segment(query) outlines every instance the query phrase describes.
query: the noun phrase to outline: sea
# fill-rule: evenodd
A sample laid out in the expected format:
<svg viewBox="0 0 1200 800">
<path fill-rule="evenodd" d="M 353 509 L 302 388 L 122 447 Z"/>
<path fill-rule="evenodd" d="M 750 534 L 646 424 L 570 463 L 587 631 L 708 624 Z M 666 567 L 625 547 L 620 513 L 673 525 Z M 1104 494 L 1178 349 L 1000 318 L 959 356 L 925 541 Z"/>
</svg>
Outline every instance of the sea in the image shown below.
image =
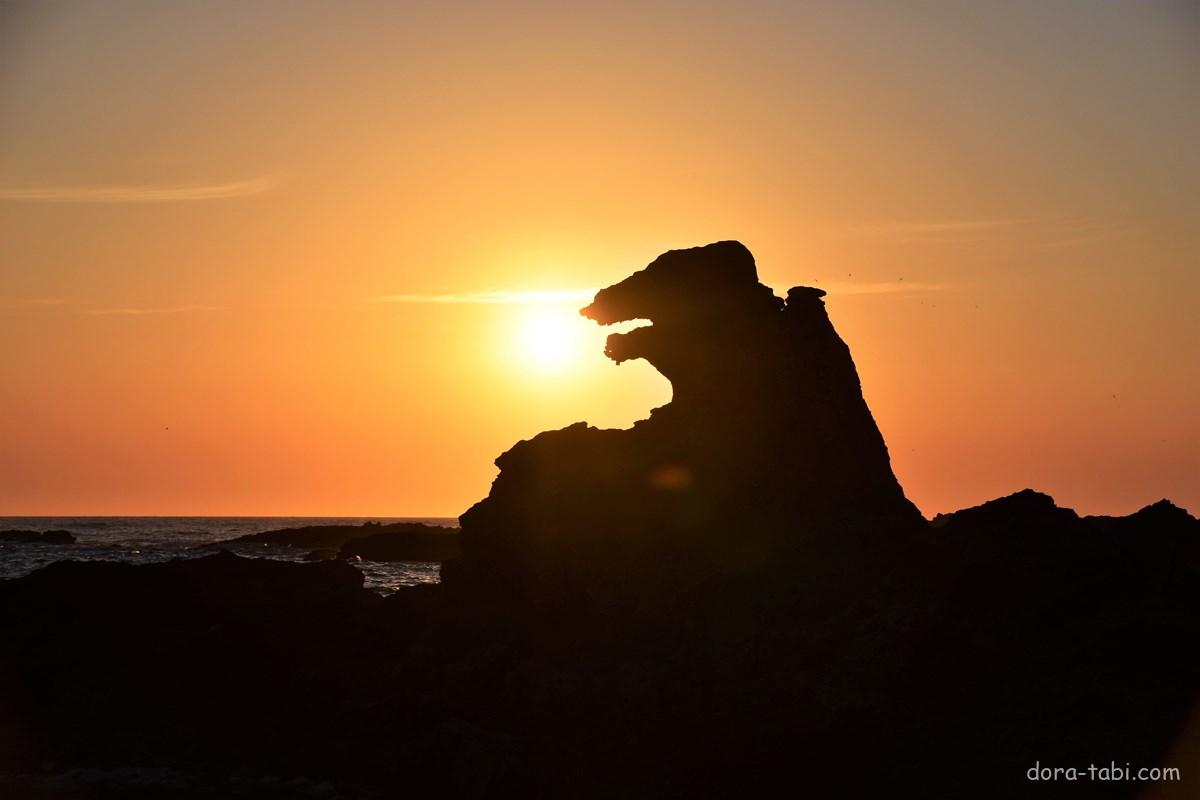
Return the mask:
<svg viewBox="0 0 1200 800">
<path fill-rule="evenodd" d="M 395 522 L 416 522 L 457 528 L 457 520 L 452 518 L 324 517 L 0 517 L 0 530 L 67 530 L 76 537 L 76 544 L 60 545 L 0 542 L 0 580 L 20 577 L 57 561 L 111 561 L 141 564 L 209 555 L 223 548 L 244 556 L 299 562 L 307 551 L 301 548 L 245 543 L 227 543 L 231 539 L 248 534 L 280 529 L 320 525 L 359 525 L 369 521 L 384 524 Z M 390 594 L 402 587 L 439 582 L 440 564 L 424 562 L 378 562 L 351 560 L 352 564 L 363 573 L 365 586 L 381 594 Z"/>
</svg>

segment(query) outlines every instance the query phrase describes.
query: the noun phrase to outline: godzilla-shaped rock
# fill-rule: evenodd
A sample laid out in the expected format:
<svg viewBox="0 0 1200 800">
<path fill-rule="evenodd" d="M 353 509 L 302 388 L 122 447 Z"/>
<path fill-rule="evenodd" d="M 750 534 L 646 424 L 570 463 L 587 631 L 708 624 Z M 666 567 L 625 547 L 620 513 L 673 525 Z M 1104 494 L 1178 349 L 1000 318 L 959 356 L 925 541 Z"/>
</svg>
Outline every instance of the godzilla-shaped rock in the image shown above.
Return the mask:
<svg viewBox="0 0 1200 800">
<path fill-rule="evenodd" d="M 599 430 L 580 423 L 521 442 L 496 459 L 500 472 L 488 497 L 461 516 L 463 558 L 444 567 L 443 580 L 451 587 L 491 580 L 527 592 L 597 580 L 614 592 L 618 583 L 633 591 L 733 572 L 757 571 L 840 544 L 855 547 L 922 526 L 922 516 L 906 498 L 891 469 L 886 446 L 864 400 L 849 350 L 832 327 L 818 289 L 796 287 L 782 300 L 759 281 L 753 255 L 738 242 L 729 241 L 665 253 L 627 279 L 600 291 L 581 313 L 603 325 L 645 319 L 652 324 L 608 336 L 606 354 L 617 363 L 643 357 L 672 382 L 673 400 L 627 430 Z"/>
</svg>

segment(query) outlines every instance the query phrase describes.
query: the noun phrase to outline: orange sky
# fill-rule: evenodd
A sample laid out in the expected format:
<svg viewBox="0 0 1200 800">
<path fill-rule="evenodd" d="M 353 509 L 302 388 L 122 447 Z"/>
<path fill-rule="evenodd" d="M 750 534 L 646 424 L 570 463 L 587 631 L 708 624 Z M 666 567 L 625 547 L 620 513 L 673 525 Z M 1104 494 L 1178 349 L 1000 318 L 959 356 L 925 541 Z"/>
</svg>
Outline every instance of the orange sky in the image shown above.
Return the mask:
<svg viewBox="0 0 1200 800">
<path fill-rule="evenodd" d="M 1088 513 L 1126 513 L 1164 496 L 1200 512 L 1200 313 L 1200 14 L 1179 3 L 688 3 L 482 3 L 148 2 L 0 4 L 0 465 L 0 514 L 456 515 L 487 492 L 494 457 L 518 439 L 578 420 L 623 427 L 669 399 L 669 385 L 643 362 L 613 366 L 601 356 L 603 332 L 569 314 L 583 291 L 613 283 L 667 249 L 736 237 L 756 253 L 762 278 L 780 293 L 800 282 L 827 288 L 829 313 L 851 348 L 902 485 L 929 516 L 1030 486 Z M 533 317 L 561 315 L 568 358 L 540 364 L 525 340 Z M 571 300 L 531 302 L 529 292 L 561 292 Z"/>
</svg>

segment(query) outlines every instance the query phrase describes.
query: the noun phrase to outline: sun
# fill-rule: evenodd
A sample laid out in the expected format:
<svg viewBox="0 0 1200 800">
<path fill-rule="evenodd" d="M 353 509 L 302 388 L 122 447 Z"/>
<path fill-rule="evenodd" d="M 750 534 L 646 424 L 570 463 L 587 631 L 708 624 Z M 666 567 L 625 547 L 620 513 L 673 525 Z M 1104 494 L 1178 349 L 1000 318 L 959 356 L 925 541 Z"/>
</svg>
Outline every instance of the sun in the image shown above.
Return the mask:
<svg viewBox="0 0 1200 800">
<path fill-rule="evenodd" d="M 584 321 L 569 309 L 549 306 L 534 306 L 524 311 L 517 322 L 514 349 L 515 356 L 526 367 L 542 373 L 560 373 L 566 371 L 576 364 L 581 352 L 582 328 Z"/>
</svg>

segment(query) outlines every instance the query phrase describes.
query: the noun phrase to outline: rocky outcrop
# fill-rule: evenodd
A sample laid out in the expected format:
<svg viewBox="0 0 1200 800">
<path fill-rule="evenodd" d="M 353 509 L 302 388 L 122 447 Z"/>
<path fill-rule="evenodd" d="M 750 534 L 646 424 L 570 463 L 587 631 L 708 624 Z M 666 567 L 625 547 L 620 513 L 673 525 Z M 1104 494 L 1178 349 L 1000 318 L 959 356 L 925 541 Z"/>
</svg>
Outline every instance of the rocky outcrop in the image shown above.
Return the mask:
<svg viewBox="0 0 1200 800">
<path fill-rule="evenodd" d="M 1072 527 L 1080 523 L 1080 518 L 1073 510 L 1059 507 L 1050 496 L 1030 489 L 1026 489 L 1010 495 L 947 514 L 937 514 L 930 524 L 935 528 L 945 528 L 949 531 L 968 531 L 1028 529 L 1032 526 L 1046 525 Z"/>
<path fill-rule="evenodd" d="M 31 530 L 5 530 L 0 532 L 0 542 L 28 543 L 61 545 L 72 544 L 76 542 L 75 536 L 69 532 L 64 530 L 35 531 Z"/>
<path fill-rule="evenodd" d="M 440 561 L 458 556 L 458 529 L 418 523 L 388 523 L 367 522 L 360 525 L 322 525 L 274 530 L 241 536 L 228 542 L 204 546 L 209 549 L 227 544 L 252 544 L 310 549 L 304 558 L 309 561 L 357 557 L 369 560 Z"/>
<path fill-rule="evenodd" d="M 488 497 L 461 516 L 464 557 L 444 568 L 444 581 L 451 587 L 491 580 L 521 591 L 556 594 L 561 587 L 595 580 L 603 591 L 649 591 L 726 573 L 763 570 L 840 548 L 856 549 L 913 531 L 924 523 L 894 478 L 884 441 L 865 403 L 850 352 L 828 321 L 820 290 L 797 286 L 783 300 L 759 282 L 753 257 L 739 242 L 721 242 L 703 247 L 667 252 L 631 277 L 600 291 L 582 314 L 602 324 L 645 319 L 652 324 L 609 336 L 605 353 L 616 362 L 644 358 L 671 381 L 674 399 L 629 430 L 599 430 L 581 423 L 519 443 L 496 460 L 500 471 Z"/>
</svg>

